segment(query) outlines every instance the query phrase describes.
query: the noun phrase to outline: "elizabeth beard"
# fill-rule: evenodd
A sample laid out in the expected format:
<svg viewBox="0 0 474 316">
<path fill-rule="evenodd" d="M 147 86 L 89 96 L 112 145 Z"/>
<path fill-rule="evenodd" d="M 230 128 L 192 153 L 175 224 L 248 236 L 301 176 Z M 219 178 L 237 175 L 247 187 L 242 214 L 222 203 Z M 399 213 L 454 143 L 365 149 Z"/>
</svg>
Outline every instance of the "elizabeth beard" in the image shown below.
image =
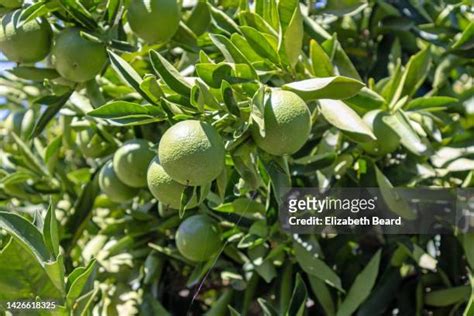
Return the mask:
<svg viewBox="0 0 474 316">
<path fill-rule="evenodd" d="M 394 226 L 401 226 L 401 217 L 396 218 L 392 219 L 388 219 L 377 217 L 365 217 L 355 218 L 349 217 L 341 218 L 333 216 L 324 217 L 324 218 L 313 216 L 305 218 L 298 218 L 294 216 L 289 218 L 289 224 L 293 226 L 355 226 L 367 226 L 371 225 Z"/>
</svg>

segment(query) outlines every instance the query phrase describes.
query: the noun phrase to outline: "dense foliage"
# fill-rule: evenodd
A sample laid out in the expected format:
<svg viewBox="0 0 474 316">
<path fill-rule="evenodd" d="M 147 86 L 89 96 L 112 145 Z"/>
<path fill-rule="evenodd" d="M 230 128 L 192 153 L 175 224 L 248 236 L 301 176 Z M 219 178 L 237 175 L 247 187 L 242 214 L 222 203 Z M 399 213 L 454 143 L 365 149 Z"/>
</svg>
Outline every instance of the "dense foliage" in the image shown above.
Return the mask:
<svg viewBox="0 0 474 316">
<path fill-rule="evenodd" d="M 0 113 L 5 119 L 0 124 L 0 312 L 6 308 L 4 302 L 22 299 L 58 302 L 59 308 L 41 313 L 59 315 L 183 315 L 188 314 L 229 315 L 474 315 L 474 235 L 452 231 L 443 235 L 385 235 L 376 233 L 353 235 L 290 235 L 281 229 L 277 212 L 288 187 L 380 187 L 391 211 L 406 217 L 405 205 L 390 195 L 393 187 L 469 188 L 474 186 L 474 11 L 471 0 L 335 0 L 321 1 L 303 0 L 207 0 L 177 2 L 173 0 L 46 0 L 23 4 L 18 0 L 1 0 L 0 50 L 10 62 L 0 76 Z"/>
</svg>

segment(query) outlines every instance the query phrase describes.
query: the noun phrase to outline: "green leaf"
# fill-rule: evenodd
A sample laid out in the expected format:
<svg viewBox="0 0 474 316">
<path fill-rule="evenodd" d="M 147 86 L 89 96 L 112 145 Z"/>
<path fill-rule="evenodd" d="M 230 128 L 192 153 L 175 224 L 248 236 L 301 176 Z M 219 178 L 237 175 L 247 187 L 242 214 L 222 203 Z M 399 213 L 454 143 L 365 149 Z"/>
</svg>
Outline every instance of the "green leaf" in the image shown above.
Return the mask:
<svg viewBox="0 0 474 316">
<path fill-rule="evenodd" d="M 161 107 L 153 105 L 142 105 L 135 103 L 123 101 L 115 101 L 104 105 L 87 113 L 87 115 L 98 118 L 106 119 L 114 125 L 125 126 L 146 124 L 165 120 L 168 117 Z"/>
<path fill-rule="evenodd" d="M 42 81 L 46 79 L 56 79 L 60 76 L 55 69 L 49 68 L 40 68 L 25 66 L 18 66 L 14 68 L 7 71 L 20 78 L 28 80 L 37 81 Z"/>
<path fill-rule="evenodd" d="M 421 109 L 431 110 L 435 108 L 439 108 L 441 110 L 445 109 L 447 105 L 453 104 L 459 100 L 451 97 L 443 96 L 431 96 L 429 97 L 422 97 L 411 100 L 405 107 L 406 109 L 417 110 L 423 110 Z"/>
<path fill-rule="evenodd" d="M 228 82 L 224 80 L 221 85 L 221 92 L 223 100 L 228 112 L 238 117 L 240 117 L 240 111 L 237 100 L 235 99 L 233 90 L 231 86 Z"/>
<path fill-rule="evenodd" d="M 351 316 L 357 309 L 367 298 L 370 295 L 371 291 L 375 284 L 377 278 L 381 256 L 381 250 L 379 250 L 372 258 L 365 268 L 358 274 L 348 293 L 346 297 L 338 309 L 337 316 Z"/>
<path fill-rule="evenodd" d="M 250 117 L 251 117 L 252 124 L 254 123 L 258 125 L 260 134 L 263 138 L 265 135 L 265 122 L 264 118 L 265 108 L 265 88 L 266 87 L 262 86 L 257 91 L 253 97 L 252 99 L 251 106 L 251 113 Z"/>
<path fill-rule="evenodd" d="M 462 33 L 462 35 L 452 44 L 451 48 L 455 50 L 459 49 L 463 49 L 464 47 L 468 48 L 472 48 L 473 44 L 474 36 L 474 22 L 472 21 L 471 21 Z"/>
<path fill-rule="evenodd" d="M 31 170 L 38 173 L 40 175 L 49 176 L 49 171 L 39 157 L 36 156 L 30 149 L 30 147 L 25 144 L 21 138 L 14 133 L 10 134 L 13 138 L 19 149 L 19 150 L 26 161 L 27 161 L 28 165 L 27 167 Z"/>
<path fill-rule="evenodd" d="M 154 70 L 167 85 L 174 91 L 180 94 L 185 96 L 189 96 L 191 91 L 191 86 L 177 70 L 164 58 L 157 52 L 152 49 L 149 53 L 150 59 Z"/>
<path fill-rule="evenodd" d="M 209 34 L 210 38 L 214 44 L 222 53 L 225 59 L 230 63 L 244 63 L 250 65 L 249 61 L 247 59 L 233 43 L 227 38 L 221 35 L 217 34 Z"/>
<path fill-rule="evenodd" d="M 260 55 L 261 57 L 266 58 L 275 64 L 280 64 L 280 59 L 277 52 L 275 48 L 267 38 L 262 33 L 251 27 L 247 26 L 241 26 L 241 30 L 245 38 L 250 45 L 256 53 Z"/>
<path fill-rule="evenodd" d="M 198 36 L 202 35 L 208 28 L 211 21 L 211 17 L 209 8 L 206 0 L 199 0 L 197 4 L 194 8 L 189 17 L 186 21 L 186 25 Z"/>
<path fill-rule="evenodd" d="M 402 198 L 394 189 L 393 191 L 393 186 L 390 182 L 380 170 L 375 166 L 376 175 L 376 179 L 379 187 L 381 191 L 382 196 L 385 202 L 391 211 L 407 220 L 411 220 L 416 219 L 416 215 L 410 207 L 407 201 Z"/>
<path fill-rule="evenodd" d="M 284 84 L 281 88 L 294 92 L 306 101 L 310 101 L 320 99 L 336 99 L 336 100 L 349 98 L 357 94 L 364 85 L 362 82 L 348 77 L 337 76 L 335 77 L 315 78 Z"/>
<path fill-rule="evenodd" d="M 86 9 L 82 3 L 77 0 L 63 0 L 58 2 L 63 9 L 67 11 L 77 22 L 86 28 L 93 30 L 97 28 L 97 24 L 90 12 Z"/>
<path fill-rule="evenodd" d="M 474 233 L 466 233 L 462 235 L 462 240 L 466 257 L 468 263 L 471 268 L 471 270 L 474 270 L 474 247 L 471 246 L 474 245 Z"/>
<path fill-rule="evenodd" d="M 185 212 L 190 201 L 191 201 L 195 191 L 195 187 L 190 186 L 186 186 L 182 193 L 180 202 L 179 215 L 180 218 L 183 218 Z"/>
<path fill-rule="evenodd" d="M 52 203 L 50 203 L 47 212 L 45 219 L 43 230 L 43 235 L 44 241 L 49 250 L 54 257 L 57 257 L 59 254 L 59 240 L 58 225 Z"/>
<path fill-rule="evenodd" d="M 469 297 L 467 305 L 464 311 L 463 316 L 468 316 L 474 314 L 474 278 L 472 274 L 473 273 L 469 273 L 469 278 L 471 290 L 470 297 Z"/>
<path fill-rule="evenodd" d="M 287 159 L 284 157 L 266 157 L 262 159 L 265 169 L 269 175 L 271 180 L 271 185 L 273 190 L 274 196 L 278 204 L 281 205 L 284 197 L 291 187 L 291 179 Z"/>
<path fill-rule="evenodd" d="M 430 306 L 441 307 L 453 305 L 462 302 L 466 301 L 470 296 L 471 292 L 471 286 L 459 286 L 457 287 L 448 288 L 446 289 L 436 290 L 426 293 L 424 299 L 425 304 Z"/>
<path fill-rule="evenodd" d="M 260 203 L 250 199 L 243 197 L 242 198 L 238 198 L 228 203 L 222 204 L 213 208 L 215 210 L 220 212 L 229 213 L 235 213 L 240 215 L 244 217 L 252 217 L 253 214 L 265 214 L 265 206 Z"/>
<path fill-rule="evenodd" d="M 24 249 L 34 255 L 40 264 L 43 265 L 48 262 L 53 260 L 53 257 L 44 242 L 41 232 L 31 223 L 23 217 L 16 214 L 0 211 L 0 228 L 5 229 L 15 240 L 19 242 Z"/>
<path fill-rule="evenodd" d="M 335 34 L 331 39 L 329 39 L 322 43 L 322 47 L 331 58 L 334 64 L 336 70 L 336 74 L 339 75 L 349 77 L 360 81 L 362 80 L 360 76 L 352 62 L 343 49 L 337 38 Z"/>
<path fill-rule="evenodd" d="M 342 288 L 341 281 L 339 277 L 324 261 L 319 258 L 317 254 L 307 249 L 297 242 L 293 241 L 293 247 L 295 252 L 295 256 L 297 261 L 301 267 L 306 273 L 319 279 L 342 292 L 345 292 Z"/>
<path fill-rule="evenodd" d="M 223 292 L 220 296 L 211 306 L 209 310 L 203 315 L 208 316 L 216 316 L 227 315 L 228 308 L 227 308 L 231 302 L 233 296 L 233 292 L 235 292 L 231 289 L 228 289 L 223 291 Z"/>
<path fill-rule="evenodd" d="M 110 50 L 108 51 L 109 58 L 113 69 L 114 69 L 121 79 L 121 80 L 129 85 L 143 97 L 144 99 L 153 104 L 154 103 L 153 99 L 149 98 L 147 93 L 141 90 L 142 79 L 140 75 L 121 57 Z"/>
<path fill-rule="evenodd" d="M 86 268 L 82 269 L 80 274 L 76 275 L 74 279 L 70 284 L 67 294 L 66 299 L 68 303 L 72 306 L 77 299 L 84 293 L 90 291 L 92 288 L 95 275 L 96 267 L 96 261 L 92 259 L 89 263 Z"/>
<path fill-rule="evenodd" d="M 262 298 L 258 298 L 257 301 L 261 308 L 264 316 L 278 316 L 278 313 L 272 305 L 271 303 Z"/>
<path fill-rule="evenodd" d="M 401 81 L 398 87 L 392 100 L 391 104 L 393 104 L 397 101 L 404 96 L 412 96 L 420 87 L 427 76 L 431 60 L 430 51 L 430 47 L 428 46 L 423 50 L 412 56 L 407 64 L 402 76 Z"/>
<path fill-rule="evenodd" d="M 333 67 L 331 61 L 329 57 L 320 45 L 314 40 L 310 40 L 310 55 L 313 73 L 317 77 L 330 77 L 334 76 L 334 72 Z"/>
<path fill-rule="evenodd" d="M 363 0 L 334 0 L 332 1 L 328 1 L 326 6 L 321 11 L 327 14 L 337 15 L 338 17 L 355 15 L 366 7 L 367 7 L 367 1 Z"/>
<path fill-rule="evenodd" d="M 413 129 L 408 121 L 404 115 L 399 111 L 392 115 L 387 116 L 383 117 L 383 121 L 387 124 L 400 136 L 401 140 L 401 144 L 414 154 L 420 156 L 429 154 L 431 152 L 431 148 L 425 143 L 424 143 Z"/>
<path fill-rule="evenodd" d="M 289 305 L 288 310 L 286 313 L 287 316 L 303 316 L 305 312 L 306 303 L 307 297 L 307 291 L 306 286 L 300 274 L 296 274 L 296 280 L 295 285 L 291 299 Z"/>
<path fill-rule="evenodd" d="M 319 100 L 320 110 L 325 119 L 332 125 L 341 130 L 349 133 L 352 135 L 356 135 L 364 141 L 375 140 L 376 138 L 371 129 L 358 115 L 358 114 L 343 102 L 336 100 L 323 99 Z"/>
<path fill-rule="evenodd" d="M 286 1 L 278 1 L 278 11 L 280 20 L 281 30 L 279 36 L 279 52 L 284 54 L 288 60 L 290 65 L 294 67 L 298 61 L 299 56 L 302 48 L 304 32 L 302 15 L 300 8 L 300 2 L 297 0 L 290 0 Z"/>
<path fill-rule="evenodd" d="M 15 239 L 11 239 L 5 247 L 0 252 L 0 300 L 36 299 L 38 297 L 44 299 L 62 299 L 62 294 L 51 281 L 48 275 L 37 259 L 30 251 L 26 251 L 23 245 Z"/>
<path fill-rule="evenodd" d="M 211 13 L 212 21 L 217 27 L 218 28 L 224 32 L 228 33 L 228 35 L 235 33 L 240 33 L 239 26 L 227 15 L 222 11 L 210 4 L 208 4 Z"/>
<path fill-rule="evenodd" d="M 321 280 L 309 274 L 308 277 L 313 293 L 316 297 L 324 310 L 327 316 L 335 316 L 336 314 L 333 300 L 330 292 L 324 281 Z"/>
<path fill-rule="evenodd" d="M 384 108 L 386 102 L 384 98 L 376 92 L 366 87 L 362 87 L 362 89 L 355 95 L 343 101 L 352 107 L 362 112 L 366 112 L 371 110 Z"/>
<path fill-rule="evenodd" d="M 29 137 L 30 139 L 39 136 L 47 125 L 56 115 L 69 99 L 73 92 L 71 89 L 70 91 L 62 95 L 58 96 L 54 95 L 39 99 L 34 103 L 42 104 L 46 104 L 48 107 L 41 115 L 37 122 L 36 122 L 31 135 Z"/>
</svg>

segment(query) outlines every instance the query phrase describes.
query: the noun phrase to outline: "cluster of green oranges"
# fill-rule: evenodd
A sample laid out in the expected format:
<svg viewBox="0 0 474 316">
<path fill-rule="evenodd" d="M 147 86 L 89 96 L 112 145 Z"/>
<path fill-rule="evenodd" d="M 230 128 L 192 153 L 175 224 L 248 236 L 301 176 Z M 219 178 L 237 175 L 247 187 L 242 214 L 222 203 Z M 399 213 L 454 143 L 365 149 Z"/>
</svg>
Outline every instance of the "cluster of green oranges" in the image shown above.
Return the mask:
<svg viewBox="0 0 474 316">
<path fill-rule="evenodd" d="M 53 63 L 58 73 L 64 78 L 73 82 L 81 83 L 92 79 L 101 72 L 106 62 L 107 56 L 105 43 L 91 39 L 84 35 L 81 29 L 76 27 L 67 27 L 59 32 L 58 36 L 53 36 L 53 31 L 49 22 L 42 18 L 35 19 L 22 23 L 21 19 L 22 9 L 16 9 L 5 14 L 1 19 L 0 34 L 0 50 L 10 61 L 26 64 L 42 61 L 51 53 Z M 131 29 L 139 37 L 150 43 L 167 42 L 178 30 L 180 19 L 180 7 L 177 0 L 132 0 L 129 5 L 127 18 Z"/>
</svg>

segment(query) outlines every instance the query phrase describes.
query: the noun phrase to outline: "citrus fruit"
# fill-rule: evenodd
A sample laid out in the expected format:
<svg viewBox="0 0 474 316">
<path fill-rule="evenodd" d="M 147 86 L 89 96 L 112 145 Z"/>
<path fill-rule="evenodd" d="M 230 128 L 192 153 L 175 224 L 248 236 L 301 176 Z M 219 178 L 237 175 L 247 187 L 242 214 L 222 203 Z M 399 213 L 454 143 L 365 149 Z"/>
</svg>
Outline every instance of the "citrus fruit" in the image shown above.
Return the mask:
<svg viewBox="0 0 474 316">
<path fill-rule="evenodd" d="M 79 132 L 77 138 L 78 136 L 78 145 L 82 153 L 85 157 L 94 158 L 99 158 L 111 153 L 116 147 L 112 144 L 111 144 L 105 140 L 92 128 L 88 128 Z"/>
<path fill-rule="evenodd" d="M 21 7 L 23 3 L 23 0 L 3 0 L 2 2 L 1 0 L 1 5 L 6 8 L 12 9 Z"/>
<path fill-rule="evenodd" d="M 70 28 L 63 31 L 59 34 L 56 40 L 52 51 L 54 59 L 55 68 L 62 77 L 71 81 L 78 82 L 84 82 L 93 79 L 102 69 L 106 60 L 106 50 L 104 45 L 81 37 L 79 28 Z"/>
<path fill-rule="evenodd" d="M 119 203 L 125 202 L 133 198 L 138 193 L 138 189 L 130 187 L 121 182 L 118 178 L 113 168 L 112 161 L 108 161 L 102 168 L 99 174 L 99 185 L 102 191 L 111 201 Z"/>
<path fill-rule="evenodd" d="M 125 184 L 132 187 L 139 188 L 145 187 L 147 184 L 147 170 L 151 160 L 157 155 L 151 148 L 152 144 L 144 139 L 135 139 L 125 142 L 115 153 L 113 159 L 113 166 L 118 178 Z"/>
<path fill-rule="evenodd" d="M 21 13 L 21 10 L 16 10 L 7 14 L 1 19 L 0 36 L 0 49 L 7 58 L 8 60 L 20 63 L 31 63 L 39 61 L 45 58 L 48 54 L 50 50 L 52 39 L 52 31 L 48 22 L 41 19 L 35 19 L 25 23 L 19 27 L 17 23 Z"/>
<path fill-rule="evenodd" d="M 377 140 L 361 143 L 360 146 L 368 153 L 374 155 L 385 155 L 394 151 L 399 147 L 400 143 L 400 138 L 396 132 L 382 120 L 384 117 L 390 115 L 380 110 L 373 110 L 368 112 L 363 116 L 363 120 L 372 128 L 373 132 L 377 139 Z"/>
<path fill-rule="evenodd" d="M 128 14 L 127 16 L 130 27 L 135 34 L 139 37 L 150 43 L 165 42 L 169 40 L 174 35 L 178 29 L 181 14 L 179 5 L 177 0 L 132 0 L 128 8 Z"/>
<path fill-rule="evenodd" d="M 252 136 L 258 147 L 271 154 L 279 156 L 295 153 L 305 144 L 309 136 L 311 128 L 311 114 L 305 102 L 299 96 L 292 92 L 280 90 L 274 90 L 265 104 L 264 110 L 265 136 L 261 135 L 257 124 L 252 124 Z"/>
<path fill-rule="evenodd" d="M 178 123 L 167 130 L 161 138 L 158 151 L 160 163 L 173 180 L 185 185 L 196 186 L 208 183 L 215 179 L 222 171 L 224 167 L 225 151 L 223 141 L 216 129 L 207 123 L 194 120 L 186 120 Z"/>
<path fill-rule="evenodd" d="M 195 215 L 188 218 L 181 223 L 176 234 L 176 244 L 179 251 L 185 258 L 197 262 L 205 261 L 210 259 L 210 257 L 218 251 L 222 245 L 221 232 L 219 227 L 213 219 L 206 215 Z"/>
<path fill-rule="evenodd" d="M 181 202 L 181 196 L 185 188 L 185 186 L 175 181 L 168 175 L 160 164 L 157 156 L 151 162 L 148 168 L 147 176 L 148 188 L 155 198 L 163 204 L 175 209 L 179 209 Z M 187 208 L 193 208 L 202 202 L 206 197 L 208 192 L 202 192 L 199 203 L 195 194 L 189 203 L 188 202 Z"/>
</svg>

